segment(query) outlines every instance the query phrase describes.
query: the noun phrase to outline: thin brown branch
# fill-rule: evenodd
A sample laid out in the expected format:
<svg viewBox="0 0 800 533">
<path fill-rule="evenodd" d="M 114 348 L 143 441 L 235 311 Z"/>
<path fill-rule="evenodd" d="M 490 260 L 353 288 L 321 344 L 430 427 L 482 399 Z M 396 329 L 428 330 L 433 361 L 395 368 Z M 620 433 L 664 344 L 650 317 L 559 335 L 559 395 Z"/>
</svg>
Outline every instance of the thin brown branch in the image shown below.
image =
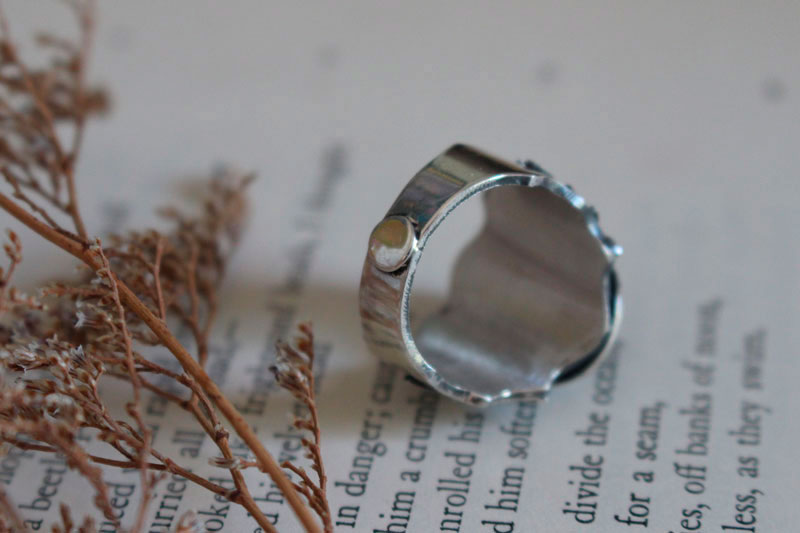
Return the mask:
<svg viewBox="0 0 800 533">
<path fill-rule="evenodd" d="M 160 276 L 161 274 L 161 266 L 165 244 L 163 236 L 159 236 L 157 240 L 155 258 L 152 269 L 156 294 L 156 300 L 159 312 L 159 318 L 165 321 L 166 315 L 166 310 Z"/>
<path fill-rule="evenodd" d="M 1 331 L 10 338 L 4 347 L 3 370 L 22 375 L 30 368 L 52 377 L 23 379 L 22 387 L 0 387 L 0 428 L 3 440 L 43 452 L 59 453 L 96 487 L 96 503 L 106 516 L 112 515 L 102 471 L 89 463 L 139 469 L 142 495 L 132 530 L 142 530 L 153 485 L 166 472 L 176 473 L 245 507 L 265 532 L 275 531 L 248 491 L 217 410 L 247 446 L 260 470 L 269 475 L 308 532 L 320 531 L 302 496 L 322 519 L 327 532 L 330 519 L 324 494 L 325 474 L 321 464 L 317 415 L 313 404 L 309 420 L 296 425 L 312 432 L 313 442 L 304 440 L 319 480 L 316 485 L 303 473 L 300 486 L 293 483 L 258 439 L 257 435 L 204 369 L 209 356 L 209 336 L 217 309 L 217 287 L 224 273 L 228 251 L 237 241 L 244 201 L 239 187 L 226 187 L 221 180 L 215 180 L 202 217 L 195 219 L 170 210 L 178 230 L 168 238 L 155 231 L 129 234 L 107 250 L 89 240 L 78 203 L 76 167 L 89 115 L 105 107 L 104 93 L 86 87 L 86 72 L 93 36 L 95 0 L 70 1 L 80 25 L 80 39 L 77 44 L 45 34 L 38 42 L 54 55 L 44 69 L 31 69 L 21 60 L 10 38 L 8 22 L 0 7 L 0 39 L 1 89 L 14 96 L 14 100 L 0 100 L 0 111 L 6 119 L 0 126 L 0 171 L 13 190 L 10 196 L 0 192 L 0 207 L 38 234 L 82 261 L 96 276 L 76 285 L 58 284 L 44 292 L 58 307 L 49 309 L 6 288 L 18 261 L 13 247 L 6 249 L 11 263 L 2 280 L 0 310 L 13 313 L 37 310 L 39 315 L 18 329 Z M 187 470 L 152 447 L 152 436 L 141 411 L 143 390 L 156 394 L 190 412 L 219 449 L 224 461 L 235 461 L 229 470 L 236 489 L 229 491 Z M 99 395 L 97 381 L 105 374 L 129 381 L 132 398 L 126 405 L 127 418 L 113 416 Z M 134 342 L 167 347 L 184 371 L 178 374 L 146 359 L 134 349 Z M 76 436 L 81 428 L 97 429 L 99 437 L 124 460 L 87 454 Z M 180 318 L 193 335 L 198 352 L 191 356 L 166 325 L 170 316 Z M 188 401 L 142 377 L 142 373 L 157 373 L 188 388 Z M 75 233 L 59 225 L 54 209 L 70 217 Z M 76 526 L 65 507 L 60 514 L 65 532 Z M 304 388 L 307 401 L 313 402 L 313 374 Z M 71 140 L 59 136 L 72 127 Z M 35 442 L 18 440 L 18 434 Z"/>
<path fill-rule="evenodd" d="M 56 229 L 58 225 L 45 209 L 40 206 L 24 193 L 18 179 L 11 172 L 7 167 L 0 167 L 0 173 L 2 173 L 7 182 L 11 185 L 14 190 L 14 197 L 23 202 L 28 206 L 30 210 L 36 213 L 44 219 L 49 224 Z"/>
<path fill-rule="evenodd" d="M 310 324 L 304 323 L 298 327 L 300 333 L 295 340 L 296 347 L 280 341 L 277 345 L 278 357 L 276 363 L 271 369 L 279 385 L 291 393 L 294 397 L 306 410 L 306 416 L 295 418 L 293 424 L 296 429 L 310 432 L 312 440 L 302 439 L 301 442 L 312 462 L 312 468 L 317 474 L 317 483 L 313 481 L 303 469 L 289 462 L 283 462 L 282 466 L 300 477 L 301 483 L 295 485 L 296 489 L 306 497 L 308 503 L 321 519 L 325 532 L 329 533 L 334 531 L 326 489 L 327 479 L 320 447 L 321 437 L 316 400 L 314 368 L 315 357 L 313 336 Z"/>
<path fill-rule="evenodd" d="M 260 469 L 268 475 L 285 496 L 291 507 L 306 530 L 311 533 L 319 532 L 319 528 L 303 503 L 291 482 L 271 455 L 263 445 L 258 437 L 236 408 L 191 355 L 174 336 L 163 321 L 159 318 L 123 283 L 116 279 L 120 300 L 147 325 L 163 344 L 176 358 L 186 372 L 195 379 L 226 418 L 239 436 L 252 451 L 259 463 Z M 80 244 L 41 222 L 5 195 L 0 192 L 0 206 L 37 234 L 81 260 L 88 266 L 96 271 L 103 268 L 95 254 L 86 246 Z"/>
<path fill-rule="evenodd" d="M 13 528 L 8 531 L 23 533 L 31 531 L 25 524 L 21 516 L 19 515 L 15 506 L 10 499 L 4 488 L 0 485 L 0 517 L 8 519 Z"/>
<path fill-rule="evenodd" d="M 151 443 L 152 433 L 143 418 L 141 411 L 141 395 L 142 383 L 135 364 L 132 338 L 128 327 L 124 308 L 120 299 L 118 283 L 111 273 L 111 268 L 107 258 L 104 254 L 98 239 L 95 246 L 104 271 L 108 273 L 107 278 L 111 291 L 121 327 L 123 340 L 125 345 L 125 363 L 133 391 L 133 402 L 128 405 L 128 413 L 133 416 L 138 426 L 138 430 L 142 445 L 138 452 L 142 495 L 140 509 L 133 531 L 140 531 L 144 523 L 146 507 L 150 500 L 154 483 L 154 478 L 148 476 L 147 459 L 151 453 Z"/>
</svg>

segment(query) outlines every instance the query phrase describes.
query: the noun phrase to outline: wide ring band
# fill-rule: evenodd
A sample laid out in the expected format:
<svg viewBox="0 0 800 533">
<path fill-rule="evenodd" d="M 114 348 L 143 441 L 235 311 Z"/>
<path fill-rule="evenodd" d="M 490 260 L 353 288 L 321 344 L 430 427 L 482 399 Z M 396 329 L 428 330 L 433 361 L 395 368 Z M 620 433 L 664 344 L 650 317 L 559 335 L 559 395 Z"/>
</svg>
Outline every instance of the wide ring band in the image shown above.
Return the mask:
<svg viewBox="0 0 800 533">
<path fill-rule="evenodd" d="M 613 262 L 622 250 L 599 229 L 596 211 L 572 190 L 531 162 L 518 165 L 495 158 L 472 147 L 457 144 L 434 159 L 412 178 L 371 234 L 361 279 L 360 306 L 364 337 L 371 351 L 383 360 L 402 366 L 418 379 L 450 397 L 471 404 L 483 405 L 507 399 L 544 397 L 555 382 L 582 373 L 607 351 L 621 319 L 621 296 Z M 462 250 L 452 274 L 449 296 L 443 308 L 411 332 L 410 300 L 416 266 L 430 237 L 453 210 L 476 193 L 484 197 L 487 217 L 482 231 Z"/>
</svg>

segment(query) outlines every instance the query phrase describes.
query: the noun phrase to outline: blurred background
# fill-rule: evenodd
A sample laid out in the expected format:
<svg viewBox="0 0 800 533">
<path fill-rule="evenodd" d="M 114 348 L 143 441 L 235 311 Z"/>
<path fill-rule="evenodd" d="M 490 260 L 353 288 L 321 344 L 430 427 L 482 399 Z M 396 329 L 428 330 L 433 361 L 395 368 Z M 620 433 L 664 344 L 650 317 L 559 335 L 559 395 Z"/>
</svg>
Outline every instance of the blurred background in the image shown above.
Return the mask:
<svg viewBox="0 0 800 533">
<path fill-rule="evenodd" d="M 104 184 L 104 195 L 84 199 L 84 210 L 99 223 L 116 204 L 132 217 L 150 217 L 150 205 L 140 209 L 131 200 L 165 188 L 175 176 L 204 172 L 217 163 L 232 163 L 259 174 L 254 194 L 291 199 L 306 192 L 320 171 L 325 151 L 338 148 L 347 173 L 337 197 L 345 208 L 335 209 L 328 222 L 338 225 L 358 258 L 341 266 L 355 284 L 366 236 L 399 189 L 419 167 L 455 141 L 471 143 L 508 158 L 532 158 L 598 205 L 608 231 L 632 250 L 625 222 L 655 203 L 681 209 L 683 198 L 693 197 L 733 204 L 732 212 L 767 209 L 795 201 L 800 137 L 800 4 L 793 2 L 484 2 L 255 2 L 148 1 L 100 4 L 99 27 L 91 77 L 110 88 L 114 102 L 112 115 L 90 127 L 80 171 Z M 26 37 L 28 27 L 74 30 L 58 2 L 6 1 L 17 37 Z M 278 227 L 287 213 L 272 208 L 256 211 L 254 224 L 261 228 Z M 259 248 L 275 247 L 279 232 L 264 231 L 255 236 Z M 347 256 L 337 254 L 333 261 L 348 261 Z"/>
</svg>

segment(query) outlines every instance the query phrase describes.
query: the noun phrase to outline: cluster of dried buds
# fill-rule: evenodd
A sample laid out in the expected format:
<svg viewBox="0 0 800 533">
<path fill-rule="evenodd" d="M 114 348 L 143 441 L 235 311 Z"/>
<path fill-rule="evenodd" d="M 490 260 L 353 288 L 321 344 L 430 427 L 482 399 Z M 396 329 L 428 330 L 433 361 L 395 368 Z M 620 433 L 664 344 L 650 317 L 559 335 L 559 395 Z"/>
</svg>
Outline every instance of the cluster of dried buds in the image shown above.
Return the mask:
<svg viewBox="0 0 800 533">
<path fill-rule="evenodd" d="M 244 507 L 265 532 L 276 530 L 250 494 L 241 469 L 253 467 L 270 476 L 307 531 L 332 531 L 320 445 L 320 430 L 315 399 L 313 338 L 309 326 L 303 325 L 295 345 L 280 344 L 274 371 L 277 381 L 305 408 L 306 416 L 295 419 L 294 426 L 309 436 L 302 440 L 317 481 L 313 481 L 302 467 L 289 463 L 278 465 L 240 413 L 206 371 L 212 327 L 217 313 L 218 293 L 229 257 L 240 239 L 247 204 L 245 191 L 253 177 L 226 170 L 210 177 L 201 213 L 191 216 L 176 208 L 161 210 L 173 229 L 134 231 L 101 240 L 90 238 L 79 208 L 75 169 L 87 119 L 108 107 L 105 91 L 86 86 L 85 71 L 94 25 L 92 0 L 73 0 L 67 3 L 75 12 L 81 32 L 77 43 L 47 35 L 37 39 L 50 54 L 51 62 L 35 70 L 22 61 L 9 33 L 9 25 L 0 8 L 0 171 L 7 192 L 0 192 L 0 208 L 44 239 L 78 259 L 84 269 L 77 278 L 47 285 L 31 297 L 12 287 L 12 276 L 22 260 L 22 244 L 12 231 L 4 248 L 9 264 L 0 273 L 0 453 L 9 447 L 58 454 L 93 485 L 96 508 L 121 531 L 145 531 L 153 488 L 169 472 Z M 220 451 L 209 463 L 229 471 L 235 490 L 206 478 L 156 449 L 142 410 L 145 395 L 158 395 L 189 413 Z M 103 470 L 114 467 L 139 470 L 139 508 L 128 525 L 117 522 L 111 504 Z M 24 521 L 7 494 L 0 486 L 0 531 L 27 531 Z M 77 525 L 63 504 L 55 531 L 94 531 L 91 516 Z M 188 513 L 174 525 L 179 532 L 200 530 L 196 515 Z M 251 460 L 233 455 L 228 438 L 233 431 L 244 444 Z M 153 345 L 171 353 L 175 359 L 165 366 L 148 356 Z M 176 327 L 191 333 L 192 353 L 177 339 Z M 106 380 L 120 380 L 128 386 L 102 387 Z M 89 454 L 85 439 L 87 433 L 97 443 Z"/>
</svg>

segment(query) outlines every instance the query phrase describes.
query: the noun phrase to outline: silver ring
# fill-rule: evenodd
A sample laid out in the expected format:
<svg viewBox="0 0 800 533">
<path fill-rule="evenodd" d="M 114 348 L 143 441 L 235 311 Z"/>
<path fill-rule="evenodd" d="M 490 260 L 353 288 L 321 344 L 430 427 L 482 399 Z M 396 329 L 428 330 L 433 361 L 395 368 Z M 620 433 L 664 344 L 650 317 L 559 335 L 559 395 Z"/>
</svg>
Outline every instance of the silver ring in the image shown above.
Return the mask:
<svg viewBox="0 0 800 533">
<path fill-rule="evenodd" d="M 512 164 L 465 145 L 455 145 L 434 159 L 411 179 L 371 234 L 360 285 L 360 310 L 365 339 L 371 351 L 381 359 L 404 367 L 413 377 L 450 397 L 469 404 L 484 405 L 510 399 L 543 398 L 554 384 L 583 373 L 608 351 L 621 320 L 621 297 L 614 262 L 622 250 L 599 229 L 597 212 L 568 186 L 560 183 L 533 162 Z M 444 306 L 411 332 L 410 301 L 416 267 L 431 236 L 452 211 L 476 193 L 485 199 L 486 221 L 480 233 L 463 249 L 452 272 L 449 296 Z"/>
</svg>

